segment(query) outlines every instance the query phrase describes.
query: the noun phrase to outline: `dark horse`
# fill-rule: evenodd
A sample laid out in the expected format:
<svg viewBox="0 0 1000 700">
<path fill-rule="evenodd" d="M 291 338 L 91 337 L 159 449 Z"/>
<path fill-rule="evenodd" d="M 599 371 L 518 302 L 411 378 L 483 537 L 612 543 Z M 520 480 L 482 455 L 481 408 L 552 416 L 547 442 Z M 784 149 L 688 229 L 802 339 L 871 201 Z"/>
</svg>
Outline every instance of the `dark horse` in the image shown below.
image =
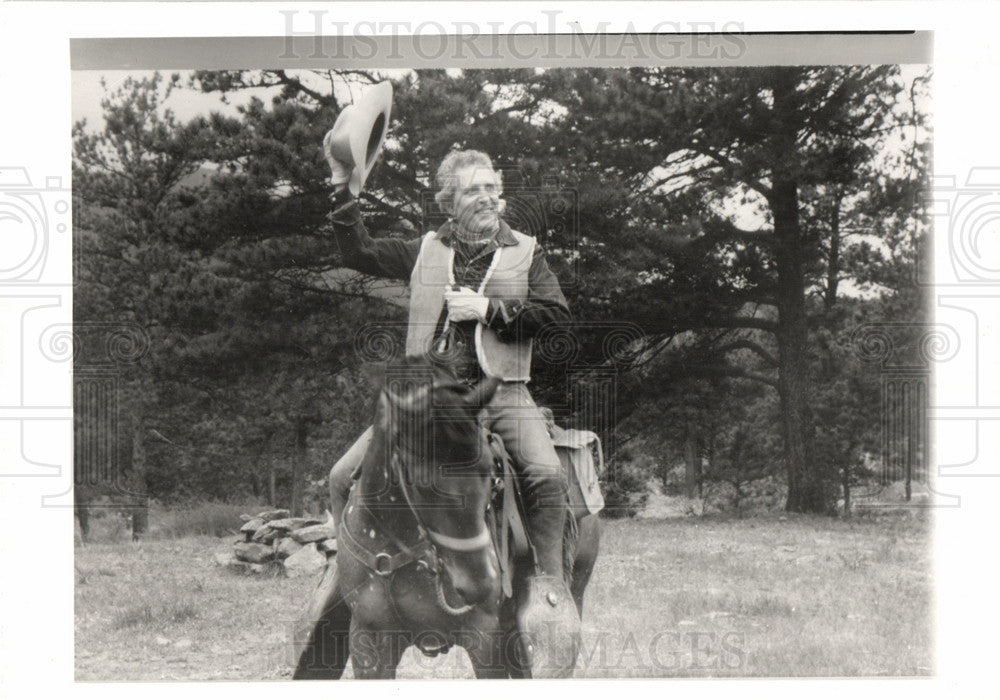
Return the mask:
<svg viewBox="0 0 1000 700">
<path fill-rule="evenodd" d="M 479 679 L 532 676 L 523 656 L 515 619 L 515 599 L 502 593 L 495 493 L 499 480 L 489 435 L 477 424 L 477 416 L 499 386 L 496 379 L 485 379 L 473 388 L 461 383 L 448 370 L 424 360 L 409 359 L 389 369 L 389 382 L 379 395 L 372 440 L 362 463 L 360 477 L 352 490 L 338 534 L 338 555 L 330 560 L 296 636 L 301 650 L 294 679 L 340 679 L 350 656 L 356 678 L 393 678 L 405 648 L 415 644 L 426 655 L 435 655 L 456 645 L 465 648 Z M 597 516 L 570 523 L 566 539 L 572 592 L 578 611 L 596 558 L 599 535 Z M 424 376 L 422 380 L 392 382 L 393 370 L 402 368 L 407 377 Z"/>
</svg>

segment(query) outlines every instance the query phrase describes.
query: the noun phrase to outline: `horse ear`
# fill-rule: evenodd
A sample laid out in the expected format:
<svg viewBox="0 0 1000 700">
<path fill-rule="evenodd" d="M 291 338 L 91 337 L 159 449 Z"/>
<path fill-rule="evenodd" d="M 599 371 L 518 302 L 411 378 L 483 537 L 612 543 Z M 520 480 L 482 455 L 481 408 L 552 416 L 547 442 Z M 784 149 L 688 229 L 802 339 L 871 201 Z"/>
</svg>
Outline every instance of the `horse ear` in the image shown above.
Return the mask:
<svg viewBox="0 0 1000 700">
<path fill-rule="evenodd" d="M 498 387 L 500 382 L 499 378 L 493 377 L 488 377 L 481 380 L 464 399 L 466 406 L 474 408 L 478 410 L 484 407 L 493 397 Z"/>
<path fill-rule="evenodd" d="M 427 401 L 431 388 L 429 384 L 420 386 L 411 392 L 404 395 L 396 394 L 391 385 L 387 383 L 384 388 L 384 392 L 393 408 L 398 411 L 412 412 L 419 409 L 426 409 L 430 406 Z"/>
</svg>

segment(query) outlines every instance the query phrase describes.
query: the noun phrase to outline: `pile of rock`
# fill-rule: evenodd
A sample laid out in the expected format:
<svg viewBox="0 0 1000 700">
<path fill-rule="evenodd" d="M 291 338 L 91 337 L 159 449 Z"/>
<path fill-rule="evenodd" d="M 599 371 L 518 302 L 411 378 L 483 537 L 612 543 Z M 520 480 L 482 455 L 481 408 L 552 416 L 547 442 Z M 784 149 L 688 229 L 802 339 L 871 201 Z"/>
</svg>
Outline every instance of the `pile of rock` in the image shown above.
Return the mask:
<svg viewBox="0 0 1000 700">
<path fill-rule="evenodd" d="M 241 515 L 244 522 L 240 530 L 240 537 L 234 545 L 232 553 L 226 552 L 216 556 L 217 563 L 232 569 L 250 573 L 285 574 L 291 577 L 317 572 L 325 566 L 327 555 L 337 549 L 329 513 L 326 520 L 309 517 L 291 517 L 288 510 L 280 509 L 261 512 L 254 516 Z"/>
</svg>

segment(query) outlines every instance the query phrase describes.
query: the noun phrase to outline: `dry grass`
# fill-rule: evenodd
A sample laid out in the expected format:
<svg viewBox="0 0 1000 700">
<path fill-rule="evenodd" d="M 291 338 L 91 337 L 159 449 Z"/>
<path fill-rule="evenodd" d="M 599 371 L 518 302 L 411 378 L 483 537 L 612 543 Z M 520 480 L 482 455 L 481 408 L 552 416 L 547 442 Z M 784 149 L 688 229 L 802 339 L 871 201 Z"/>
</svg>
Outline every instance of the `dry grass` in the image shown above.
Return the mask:
<svg viewBox="0 0 1000 700">
<path fill-rule="evenodd" d="M 152 630 L 163 625 L 178 623 L 197 618 L 199 613 L 198 608 L 191 603 L 172 601 L 167 601 L 159 604 L 153 604 L 149 602 L 142 602 L 126 606 L 115 613 L 112 624 L 117 630 L 132 627 L 142 627 Z"/>
<path fill-rule="evenodd" d="M 176 538 L 188 536 L 208 535 L 215 537 L 223 537 L 237 532 L 243 523 L 239 516 L 244 513 L 252 514 L 264 510 L 265 506 L 245 506 L 214 502 L 210 502 L 188 507 L 151 514 L 151 529 L 150 536 Z"/>
<path fill-rule="evenodd" d="M 287 655 L 284 645 L 293 622 L 315 585 L 310 580 L 241 576 L 222 569 L 212 561 L 212 553 L 226 548 L 233 538 L 200 536 L 138 543 L 89 544 L 76 549 L 77 581 L 75 596 L 76 680 L 278 679 L 289 676 Z"/>
<path fill-rule="evenodd" d="M 605 530 L 602 576 L 588 594 L 586 625 L 595 635 L 605 634 L 627 651 L 629 635 L 643 654 L 621 654 L 620 664 L 588 669 L 587 676 L 644 675 L 820 676 L 925 675 L 932 671 L 932 589 L 928 526 L 915 511 L 878 520 L 845 521 L 815 518 L 718 519 L 647 521 Z M 633 605 L 621 606 L 622 590 Z"/>
<path fill-rule="evenodd" d="M 237 533 L 242 523 L 240 515 L 245 513 L 254 514 L 269 507 L 262 505 L 234 504 L 215 502 L 203 502 L 192 505 L 168 509 L 154 503 L 150 508 L 149 516 L 150 520 L 149 530 L 145 535 L 146 539 L 154 540 L 166 538 L 174 539 L 189 536 L 207 535 L 214 537 L 225 537 Z M 131 536 L 131 524 L 124 509 L 114 506 L 93 508 L 91 512 L 89 541 L 93 543 L 111 543 L 127 541 Z"/>
<path fill-rule="evenodd" d="M 585 601 L 584 646 L 576 674 L 581 677 L 864 676 L 931 675 L 933 642 L 930 531 L 928 520 L 915 511 L 850 521 L 805 517 L 620 521 L 604 523 L 602 552 Z M 76 628 L 76 679 L 276 679 L 290 676 L 289 633 L 315 584 L 313 580 L 246 577 L 222 570 L 212 562 L 212 553 L 227 547 L 231 539 L 199 536 L 171 540 L 93 544 L 77 549 Z M 471 677 L 471 667 L 461 649 L 430 661 L 410 651 L 400 669 L 400 677 Z"/>
</svg>

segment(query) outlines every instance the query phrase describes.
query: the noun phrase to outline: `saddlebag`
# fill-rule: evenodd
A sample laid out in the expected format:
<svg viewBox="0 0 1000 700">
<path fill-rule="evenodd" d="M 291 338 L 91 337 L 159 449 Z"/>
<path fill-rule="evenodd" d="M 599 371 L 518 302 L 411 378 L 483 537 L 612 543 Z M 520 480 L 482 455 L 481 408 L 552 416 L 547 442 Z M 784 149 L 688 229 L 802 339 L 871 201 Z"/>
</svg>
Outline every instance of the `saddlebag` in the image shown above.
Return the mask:
<svg viewBox="0 0 1000 700">
<path fill-rule="evenodd" d="M 552 424 L 551 429 L 552 439 L 567 477 L 570 508 L 576 518 L 599 513 L 605 504 L 599 483 L 599 477 L 604 468 L 603 454 L 599 437 L 591 431 L 564 429 Z"/>
</svg>

